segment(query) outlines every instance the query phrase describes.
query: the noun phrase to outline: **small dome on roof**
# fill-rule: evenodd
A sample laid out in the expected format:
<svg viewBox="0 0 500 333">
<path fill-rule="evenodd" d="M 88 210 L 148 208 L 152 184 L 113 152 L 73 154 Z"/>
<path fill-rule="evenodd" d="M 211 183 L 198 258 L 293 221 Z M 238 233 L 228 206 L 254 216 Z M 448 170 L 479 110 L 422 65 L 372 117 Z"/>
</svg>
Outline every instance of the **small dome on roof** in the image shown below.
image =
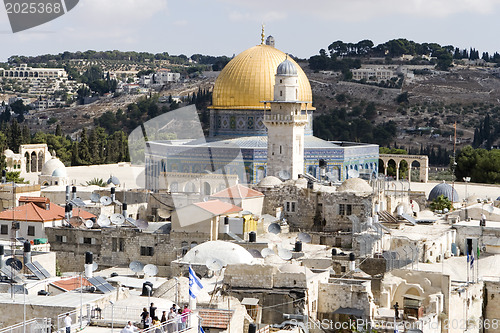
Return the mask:
<svg viewBox="0 0 500 333">
<path fill-rule="evenodd" d="M 299 179 L 295 180 L 295 186 L 299 187 L 306 188 L 308 184 L 308 180 L 304 178 L 297 178 Z"/>
<path fill-rule="evenodd" d="M 448 184 L 443 181 L 444 182 L 437 185 L 433 188 L 429 194 L 428 200 L 431 201 L 435 200 L 435 199 L 441 195 L 443 195 L 451 201 L 454 202 L 459 202 L 460 200 L 458 193 L 452 186 Z"/>
<path fill-rule="evenodd" d="M 296 66 L 287 58 L 281 63 L 280 63 L 278 67 L 277 68 L 277 75 L 296 75 L 298 74 Z"/>
<path fill-rule="evenodd" d="M 14 152 L 12 150 L 8 149 L 7 148 L 4 152 L 4 155 L 8 157 L 14 155 Z"/>
<path fill-rule="evenodd" d="M 225 265 L 230 264 L 252 264 L 254 260 L 252 254 L 240 245 L 224 241 L 209 241 L 198 245 L 189 250 L 183 258 L 183 261 L 192 264 L 206 264 L 208 260 L 217 259 L 224 263 Z"/>
<path fill-rule="evenodd" d="M 372 192 L 372 188 L 368 183 L 368 182 L 360 178 L 350 178 L 346 180 L 337 188 L 337 192 Z"/>
<path fill-rule="evenodd" d="M 54 172 L 58 169 L 62 169 L 65 173 L 66 166 L 56 157 L 54 156 L 44 164 L 42 168 L 41 175 L 46 176 L 52 176 Z"/>
<path fill-rule="evenodd" d="M 265 187 L 271 187 L 278 186 L 282 184 L 282 182 L 279 178 L 272 176 L 268 176 L 264 178 L 258 183 L 258 186 Z"/>
<path fill-rule="evenodd" d="M 59 168 L 55 170 L 54 170 L 52 174 L 52 177 L 67 177 L 66 169 L 64 168 Z"/>
</svg>

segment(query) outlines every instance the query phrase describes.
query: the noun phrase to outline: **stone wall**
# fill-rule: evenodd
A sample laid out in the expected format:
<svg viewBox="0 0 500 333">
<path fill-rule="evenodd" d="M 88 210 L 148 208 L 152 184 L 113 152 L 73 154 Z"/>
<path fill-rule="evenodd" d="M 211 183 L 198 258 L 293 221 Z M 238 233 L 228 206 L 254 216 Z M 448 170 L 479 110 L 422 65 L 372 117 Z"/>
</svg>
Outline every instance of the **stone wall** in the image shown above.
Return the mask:
<svg viewBox="0 0 500 333">
<path fill-rule="evenodd" d="M 492 326 L 484 331 L 488 333 L 500 332 L 500 281 L 485 281 L 484 286 L 483 315 L 484 323 L 488 323 Z M 496 323 L 497 325 L 495 330 L 493 325 Z"/>
<path fill-rule="evenodd" d="M 352 308 L 362 310 L 364 319 L 373 317 L 375 306 L 373 302 L 373 296 L 371 290 L 370 281 L 348 279 L 331 279 L 329 283 L 319 283 L 318 314 L 318 319 L 329 319 L 336 320 L 335 316 L 333 312 L 340 308 Z"/>
<path fill-rule="evenodd" d="M 368 194 L 362 195 L 358 195 L 352 192 L 331 192 L 321 191 L 321 187 L 316 186 L 314 189 L 308 189 L 300 185 L 294 185 L 290 180 L 290 184 L 286 184 L 278 187 L 255 187 L 255 189 L 265 194 L 263 209 L 264 214 L 275 215 L 277 208 L 282 207 L 284 216 L 289 224 L 292 230 L 313 230 L 317 231 L 334 232 L 342 231 L 349 232 L 356 228 L 353 224 L 353 220 L 360 222 L 365 222 L 367 216 L 371 215 L 372 204 L 373 196 Z M 352 210 L 352 215 L 348 216 L 346 211 L 341 215 L 339 205 L 349 205 Z M 295 211 L 286 211 L 286 202 L 291 202 L 295 203 Z M 319 219 L 321 223 L 315 226 L 314 224 L 315 216 Z"/>
</svg>

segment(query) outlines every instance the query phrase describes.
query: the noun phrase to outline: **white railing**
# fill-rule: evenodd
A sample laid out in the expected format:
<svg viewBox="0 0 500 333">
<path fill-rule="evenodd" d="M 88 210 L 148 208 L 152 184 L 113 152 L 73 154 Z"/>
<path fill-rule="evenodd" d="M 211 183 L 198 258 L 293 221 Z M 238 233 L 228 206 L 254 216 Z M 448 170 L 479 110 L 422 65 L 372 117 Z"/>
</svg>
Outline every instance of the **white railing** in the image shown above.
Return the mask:
<svg viewBox="0 0 500 333">
<path fill-rule="evenodd" d="M 68 314 L 72 321 L 72 328 L 79 328 L 77 329 L 83 328 L 89 325 L 90 321 L 91 308 L 88 303 L 84 308 L 80 309 L 72 310 L 73 311 L 63 313 L 58 315 L 57 320 L 57 332 L 64 332 L 66 327 L 65 322 L 66 314 Z"/>
<path fill-rule="evenodd" d="M 159 325 L 151 327 L 142 331 L 142 333 L 173 333 L 182 332 L 198 325 L 197 316 L 192 316 L 191 313 L 187 313 L 180 316 L 180 318 L 175 318 L 167 321 Z"/>
<path fill-rule="evenodd" d="M 113 320 L 118 322 L 120 321 L 124 321 L 141 322 L 141 314 L 143 310 L 143 307 L 114 306 L 109 305 L 101 310 L 100 319 L 107 320 Z"/>
<path fill-rule="evenodd" d="M 51 333 L 51 318 L 36 318 L 25 322 L 26 323 L 20 323 L 1 329 L 0 328 L 0 333 Z"/>
</svg>

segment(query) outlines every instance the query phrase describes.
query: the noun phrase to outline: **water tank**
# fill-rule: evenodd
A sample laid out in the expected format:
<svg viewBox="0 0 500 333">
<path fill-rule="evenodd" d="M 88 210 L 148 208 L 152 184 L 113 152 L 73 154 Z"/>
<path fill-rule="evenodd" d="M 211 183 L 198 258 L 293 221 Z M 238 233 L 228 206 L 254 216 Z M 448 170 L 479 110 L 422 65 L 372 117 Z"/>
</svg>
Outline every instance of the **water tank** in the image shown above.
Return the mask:
<svg viewBox="0 0 500 333">
<path fill-rule="evenodd" d="M 114 272 L 110 274 L 110 277 L 115 277 L 119 275 L 117 272 Z"/>
<path fill-rule="evenodd" d="M 27 242 L 24 242 L 23 247 L 24 252 L 26 253 L 31 252 L 31 243 L 29 241 L 25 241 Z"/>
<path fill-rule="evenodd" d="M 254 323 L 250 323 L 248 329 L 248 333 L 256 333 L 256 325 Z"/>
<path fill-rule="evenodd" d="M 254 243 L 256 242 L 256 233 L 252 231 L 252 232 L 249 233 L 249 242 Z"/>
<path fill-rule="evenodd" d="M 150 296 L 150 292 L 152 295 L 153 289 L 153 283 L 146 281 L 145 283 L 144 281 L 142 288 L 142 292 L 141 296 Z M 150 289 L 148 290 L 147 286 L 149 286 Z"/>
<path fill-rule="evenodd" d="M 350 253 L 349 256 L 349 261 L 355 261 L 355 254 L 354 253 Z"/>
<path fill-rule="evenodd" d="M 91 252 L 86 252 L 85 255 L 85 264 L 88 265 L 92 265 L 93 263 L 93 253 Z"/>
<path fill-rule="evenodd" d="M 295 245 L 294 251 L 297 252 L 301 252 L 302 250 L 302 243 L 301 241 L 297 241 L 296 240 Z"/>
<path fill-rule="evenodd" d="M 334 248 L 332 250 L 332 257 L 337 255 L 337 250 L 338 249 Z"/>
<path fill-rule="evenodd" d="M 5 254 L 4 245 L 0 245 L 0 255 L 4 255 Z"/>
</svg>

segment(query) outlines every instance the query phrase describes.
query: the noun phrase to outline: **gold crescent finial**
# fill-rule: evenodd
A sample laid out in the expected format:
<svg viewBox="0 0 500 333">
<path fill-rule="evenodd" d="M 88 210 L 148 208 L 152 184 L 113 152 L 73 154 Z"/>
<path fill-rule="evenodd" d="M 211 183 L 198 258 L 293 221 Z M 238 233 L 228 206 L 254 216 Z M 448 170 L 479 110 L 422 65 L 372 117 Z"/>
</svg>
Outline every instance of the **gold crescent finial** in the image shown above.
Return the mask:
<svg viewBox="0 0 500 333">
<path fill-rule="evenodd" d="M 265 40 L 265 33 L 264 31 L 265 25 L 263 22 L 262 26 L 261 39 L 261 44 L 263 45 L 265 41 L 264 38 Z"/>
</svg>

